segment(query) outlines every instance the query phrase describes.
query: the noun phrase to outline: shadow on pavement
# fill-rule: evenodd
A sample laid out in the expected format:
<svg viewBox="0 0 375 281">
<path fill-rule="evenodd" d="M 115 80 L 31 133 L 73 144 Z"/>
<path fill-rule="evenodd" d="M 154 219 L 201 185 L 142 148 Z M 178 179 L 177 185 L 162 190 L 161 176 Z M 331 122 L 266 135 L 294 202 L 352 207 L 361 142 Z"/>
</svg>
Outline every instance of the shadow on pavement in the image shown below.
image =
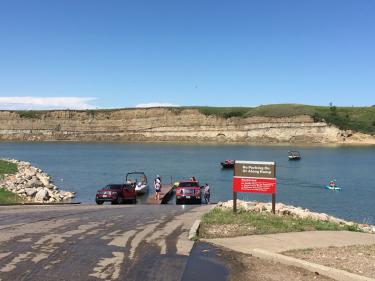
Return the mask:
<svg viewBox="0 0 375 281">
<path fill-rule="evenodd" d="M 192 281 L 198 280 L 213 281 L 228 280 L 229 274 L 229 269 L 225 265 L 225 261 L 219 252 L 217 248 L 209 244 L 201 242 L 196 242 L 192 250 L 185 269 L 182 279 L 182 281 Z"/>
</svg>

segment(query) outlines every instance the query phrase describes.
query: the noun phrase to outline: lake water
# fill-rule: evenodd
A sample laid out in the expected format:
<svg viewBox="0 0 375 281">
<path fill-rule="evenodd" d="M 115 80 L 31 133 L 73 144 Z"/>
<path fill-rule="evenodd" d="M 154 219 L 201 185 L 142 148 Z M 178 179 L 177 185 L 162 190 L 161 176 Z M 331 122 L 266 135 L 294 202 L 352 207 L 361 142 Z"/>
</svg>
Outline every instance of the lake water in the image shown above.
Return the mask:
<svg viewBox="0 0 375 281">
<path fill-rule="evenodd" d="M 82 143 L 0 143 L 0 157 L 8 157 L 28 161 L 50 174 L 60 188 L 77 192 L 77 200 L 86 203 L 93 203 L 96 190 L 109 183 L 122 183 L 128 171 L 144 171 L 151 182 L 157 173 L 162 176 L 165 183 L 170 176 L 176 181 L 194 176 L 200 180 L 201 184 L 209 183 L 212 191 L 212 201 L 227 200 L 232 198 L 231 182 L 234 170 L 222 170 L 219 163 L 225 159 L 272 161 L 277 162 L 277 201 L 309 209 L 314 211 L 323 212 L 345 219 L 374 224 L 375 220 L 375 147 L 294 147 L 272 146 L 239 146 L 156 144 Z M 270 201 L 271 195 L 247 194 L 239 194 L 239 199 L 249 200 Z M 341 192 L 328 191 L 323 187 L 334 177 L 342 188 Z M 302 161 L 288 161 L 287 152 L 293 149 L 300 150 L 302 157 Z"/>
</svg>

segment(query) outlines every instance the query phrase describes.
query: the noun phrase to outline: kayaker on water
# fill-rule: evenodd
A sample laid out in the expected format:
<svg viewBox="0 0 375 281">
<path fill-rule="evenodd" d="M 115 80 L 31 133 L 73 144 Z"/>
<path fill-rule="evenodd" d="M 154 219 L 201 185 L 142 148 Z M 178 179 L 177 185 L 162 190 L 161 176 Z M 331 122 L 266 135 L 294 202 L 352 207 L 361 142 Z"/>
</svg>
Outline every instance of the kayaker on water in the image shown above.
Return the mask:
<svg viewBox="0 0 375 281">
<path fill-rule="evenodd" d="M 329 184 L 330 187 L 336 187 L 336 179 L 332 180 L 331 180 Z"/>
</svg>

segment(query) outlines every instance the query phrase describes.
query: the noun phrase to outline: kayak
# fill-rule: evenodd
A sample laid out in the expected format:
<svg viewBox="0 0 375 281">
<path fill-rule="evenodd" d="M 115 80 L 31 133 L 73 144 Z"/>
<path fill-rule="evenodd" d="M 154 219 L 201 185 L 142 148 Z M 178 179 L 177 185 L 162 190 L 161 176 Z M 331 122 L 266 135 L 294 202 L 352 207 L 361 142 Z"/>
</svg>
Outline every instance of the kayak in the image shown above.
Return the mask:
<svg viewBox="0 0 375 281">
<path fill-rule="evenodd" d="M 336 190 L 340 191 L 341 189 L 342 188 L 337 186 L 333 187 L 328 185 L 324 187 L 327 189 L 332 190 Z"/>
</svg>

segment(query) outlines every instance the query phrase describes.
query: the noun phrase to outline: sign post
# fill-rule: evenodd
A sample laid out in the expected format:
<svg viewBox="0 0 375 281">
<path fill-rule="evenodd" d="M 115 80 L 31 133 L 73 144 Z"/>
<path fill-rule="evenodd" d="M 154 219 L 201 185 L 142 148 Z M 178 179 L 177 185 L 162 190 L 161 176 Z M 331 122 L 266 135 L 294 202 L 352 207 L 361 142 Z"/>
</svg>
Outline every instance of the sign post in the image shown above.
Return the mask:
<svg viewBox="0 0 375 281">
<path fill-rule="evenodd" d="M 276 195 L 276 166 L 275 162 L 246 161 L 236 161 L 235 162 L 233 182 L 233 212 L 237 212 L 237 192 L 246 192 L 259 193 L 272 194 L 272 212 L 275 213 Z"/>
</svg>

